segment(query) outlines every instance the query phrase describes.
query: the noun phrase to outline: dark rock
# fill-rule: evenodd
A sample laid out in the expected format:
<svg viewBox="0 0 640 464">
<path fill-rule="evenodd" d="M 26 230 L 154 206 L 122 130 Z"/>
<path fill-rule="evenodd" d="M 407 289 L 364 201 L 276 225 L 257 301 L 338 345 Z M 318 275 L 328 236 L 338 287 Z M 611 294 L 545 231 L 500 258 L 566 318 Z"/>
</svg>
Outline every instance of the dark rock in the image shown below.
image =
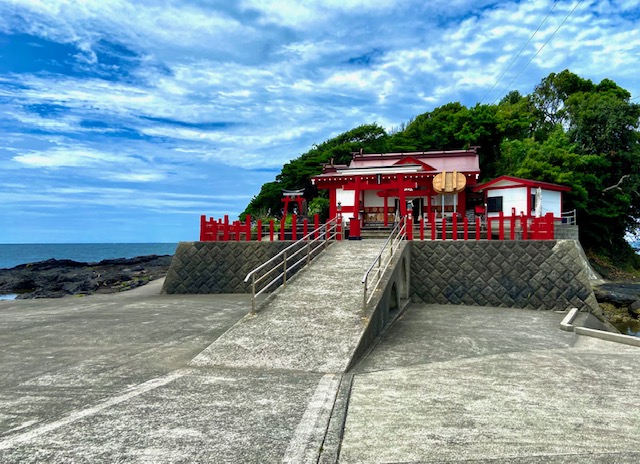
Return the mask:
<svg viewBox="0 0 640 464">
<path fill-rule="evenodd" d="M 56 298 L 74 294 L 109 293 L 125 290 L 143 285 L 150 281 L 165 276 L 171 261 L 171 255 L 150 255 L 127 259 L 114 259 L 106 260 L 96 263 L 83 263 L 70 260 L 61 260 L 51 259 L 40 262 L 24 264 L 8 269 L 0 269 L 0 294 L 18 294 L 18 298 Z"/>
<path fill-rule="evenodd" d="M 610 303 L 619 306 L 628 306 L 640 298 L 640 284 L 634 283 L 617 283 L 614 282 L 603 284 L 594 288 L 594 293 L 599 303 Z"/>
</svg>

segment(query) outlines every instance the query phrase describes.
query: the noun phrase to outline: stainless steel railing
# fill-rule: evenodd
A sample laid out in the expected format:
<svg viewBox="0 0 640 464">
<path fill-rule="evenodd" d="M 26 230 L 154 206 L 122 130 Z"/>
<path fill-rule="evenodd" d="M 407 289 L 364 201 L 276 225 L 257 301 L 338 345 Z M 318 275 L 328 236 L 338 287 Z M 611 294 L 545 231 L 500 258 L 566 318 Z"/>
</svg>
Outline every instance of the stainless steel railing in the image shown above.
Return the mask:
<svg viewBox="0 0 640 464">
<path fill-rule="evenodd" d="M 366 312 L 367 307 L 380 283 L 385 272 L 393 259 L 394 255 L 398 248 L 399 242 L 406 238 L 406 222 L 402 219 L 396 225 L 385 242 L 376 258 L 366 272 L 362 280 L 363 288 L 363 304 L 362 311 Z"/>
<path fill-rule="evenodd" d="M 252 311 L 256 311 L 256 298 L 270 289 L 275 290 L 280 284 L 285 288 L 289 273 L 299 266 L 309 264 L 319 252 L 327 248 L 331 240 L 336 239 L 341 233 L 342 219 L 337 217 L 305 235 L 272 258 L 248 273 L 243 282 L 251 282 L 251 293 Z M 300 246 L 303 242 L 306 246 Z M 273 276 L 276 271 L 277 275 Z"/>
</svg>

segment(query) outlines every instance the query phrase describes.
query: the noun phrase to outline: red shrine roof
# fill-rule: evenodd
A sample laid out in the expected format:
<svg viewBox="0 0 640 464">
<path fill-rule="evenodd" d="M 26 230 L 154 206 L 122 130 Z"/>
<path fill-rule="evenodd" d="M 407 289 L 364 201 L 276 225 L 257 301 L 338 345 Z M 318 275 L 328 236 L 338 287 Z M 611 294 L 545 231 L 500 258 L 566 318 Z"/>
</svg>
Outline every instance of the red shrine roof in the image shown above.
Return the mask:
<svg viewBox="0 0 640 464">
<path fill-rule="evenodd" d="M 482 184 L 476 186 L 472 189 L 477 192 L 489 189 L 507 188 L 520 186 L 537 188 L 539 187 L 543 189 L 555 191 L 569 191 L 572 189 L 566 186 L 545 182 L 525 179 L 504 175 Z"/>
<path fill-rule="evenodd" d="M 404 172 L 431 174 L 456 171 L 468 174 L 480 174 L 479 158 L 475 148 L 468 150 L 434 151 L 422 152 L 369 154 L 355 153 L 349 165 L 338 165 L 328 164 L 323 167 L 323 174 L 313 177 L 319 180 L 344 176 L 351 176 L 360 174 L 367 175 L 380 173 L 389 174 Z"/>
</svg>

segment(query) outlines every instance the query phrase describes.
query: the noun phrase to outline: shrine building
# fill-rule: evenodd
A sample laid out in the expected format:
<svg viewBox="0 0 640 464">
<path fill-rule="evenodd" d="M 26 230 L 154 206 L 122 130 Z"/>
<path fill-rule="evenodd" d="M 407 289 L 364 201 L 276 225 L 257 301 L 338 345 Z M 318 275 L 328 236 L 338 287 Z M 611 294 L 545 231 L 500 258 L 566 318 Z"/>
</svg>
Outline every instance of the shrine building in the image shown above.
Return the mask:
<svg viewBox="0 0 640 464">
<path fill-rule="evenodd" d="M 349 165 L 324 164 L 322 175 L 312 177 L 312 183 L 320 190 L 329 190 L 330 208 L 330 217 L 335 217 L 339 210 L 346 220 L 357 218 L 363 227 L 388 226 L 411 212 L 417 222 L 433 217 L 450 217 L 457 213 L 464 215 L 467 208 L 467 198 L 478 181 L 479 173 L 479 157 L 475 148 L 465 150 L 373 154 L 355 153 Z"/>
</svg>

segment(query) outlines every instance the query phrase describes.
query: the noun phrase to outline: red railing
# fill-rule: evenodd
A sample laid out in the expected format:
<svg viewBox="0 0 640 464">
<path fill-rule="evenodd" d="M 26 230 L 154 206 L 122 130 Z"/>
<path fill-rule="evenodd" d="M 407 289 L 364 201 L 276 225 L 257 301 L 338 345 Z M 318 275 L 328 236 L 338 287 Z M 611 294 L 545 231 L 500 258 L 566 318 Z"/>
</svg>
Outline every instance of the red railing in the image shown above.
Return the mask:
<svg viewBox="0 0 640 464">
<path fill-rule="evenodd" d="M 496 216 L 490 216 L 483 222 L 480 217 L 475 217 L 475 221 L 470 221 L 466 216 L 454 215 L 449 218 L 438 219 L 433 215 L 415 225 L 412 217 L 407 218 L 407 231 L 406 236 L 407 240 L 414 240 L 414 236 L 420 240 L 478 240 L 482 239 L 491 240 L 554 240 L 554 226 L 556 219 L 551 212 L 544 217 L 536 218 L 513 214 L 509 216 L 500 213 Z"/>
<path fill-rule="evenodd" d="M 313 218 L 313 223 L 309 224 L 309 220 L 305 218 L 301 221 L 296 215 L 291 215 L 291 225 L 285 224 L 285 218 L 278 222 L 278 228 L 275 220 L 270 220 L 268 224 L 264 224 L 260 219 L 253 223 L 250 214 L 246 216 L 245 221 L 229 221 L 228 214 L 221 219 L 216 219 L 202 215 L 200 219 L 200 241 L 249 241 L 254 240 L 261 241 L 290 240 L 297 241 L 298 235 L 304 237 L 308 235 L 308 231 L 311 226 L 314 233 L 312 238 L 317 239 L 319 235 L 320 223 L 317 213 Z M 342 225 L 340 221 L 337 226 L 338 231 L 337 240 L 342 240 Z"/>
<path fill-rule="evenodd" d="M 536 218 L 513 214 L 506 216 L 501 212 L 496 216 L 487 216 L 483 222 L 480 217 L 470 220 L 465 216 L 455 215 L 438 219 L 434 214 L 415 225 L 411 217 L 407 218 L 406 236 L 407 240 L 497 240 L 554 240 L 554 226 L 556 219 L 551 212 L 544 217 Z M 200 233 L 200 241 L 256 241 L 294 240 L 307 235 L 309 230 L 316 230 L 320 228 L 319 215 L 314 215 L 312 225 L 306 218 L 301 221 L 295 214 L 291 216 L 291 225 L 286 224 L 284 219 L 277 222 L 271 219 L 267 225 L 260 220 L 253 222 L 248 214 L 245 221 L 229 221 L 228 215 L 221 219 L 207 218 L 203 214 L 201 218 Z M 343 237 L 343 223 L 339 220 L 337 240 Z M 318 238 L 317 230 L 312 238 Z"/>
</svg>

